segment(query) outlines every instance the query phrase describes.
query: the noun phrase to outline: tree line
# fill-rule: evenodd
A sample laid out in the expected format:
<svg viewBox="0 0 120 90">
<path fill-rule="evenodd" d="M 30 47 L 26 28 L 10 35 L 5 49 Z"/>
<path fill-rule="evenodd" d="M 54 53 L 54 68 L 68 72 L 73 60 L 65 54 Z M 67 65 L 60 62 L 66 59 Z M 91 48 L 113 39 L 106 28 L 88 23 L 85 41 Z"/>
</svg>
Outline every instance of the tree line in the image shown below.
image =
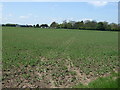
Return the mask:
<svg viewBox="0 0 120 90">
<path fill-rule="evenodd" d="M 88 20 L 84 21 L 76 21 L 78 22 L 74 21 L 70 21 L 68 22 L 65 20 L 60 24 L 56 22 L 55 21 L 50 24 L 50 26 L 47 24 L 43 24 L 39 25 L 41 24 L 31 25 L 25 25 L 11 24 L 2 24 L 2 26 L 6 26 L 17 27 L 27 27 L 42 28 L 47 28 L 62 29 L 72 29 L 87 30 L 94 30 L 109 31 L 120 31 L 120 25 L 115 23 L 110 23 L 110 24 L 107 22 L 106 21 L 102 22 L 98 22 L 93 20 L 93 21 Z"/>
<path fill-rule="evenodd" d="M 66 19 L 65 22 L 64 20 L 62 24 L 55 23 L 57 22 L 52 22 L 50 26 L 52 28 L 57 28 L 61 29 L 59 28 L 66 29 L 73 29 L 88 30 L 95 30 L 110 31 L 118 31 L 119 30 L 120 32 L 120 25 L 115 23 L 110 23 L 110 24 L 107 22 L 98 22 L 93 20 L 93 21 L 88 20 L 84 21 L 77 21 L 79 22 L 71 21 L 67 22 Z"/>
</svg>

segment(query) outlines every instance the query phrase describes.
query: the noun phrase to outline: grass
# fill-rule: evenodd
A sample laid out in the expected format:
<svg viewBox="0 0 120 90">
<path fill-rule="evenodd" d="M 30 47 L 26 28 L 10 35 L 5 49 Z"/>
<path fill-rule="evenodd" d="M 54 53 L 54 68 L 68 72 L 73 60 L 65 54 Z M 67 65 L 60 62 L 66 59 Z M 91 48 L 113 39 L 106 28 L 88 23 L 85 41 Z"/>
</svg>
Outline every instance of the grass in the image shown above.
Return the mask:
<svg viewBox="0 0 120 90">
<path fill-rule="evenodd" d="M 47 29 L 33 28 L 11 27 L 3 27 L 2 33 L 3 35 L 3 61 L 2 59 L 3 65 L 3 72 L 4 82 L 7 83 L 3 85 L 4 87 L 8 87 L 7 84 L 8 80 L 10 79 L 14 86 L 10 86 L 13 87 L 23 87 L 21 86 L 16 86 L 19 85 L 18 81 L 15 85 L 12 81 L 17 82 L 11 78 L 13 77 L 16 79 L 20 79 L 24 84 L 24 80 L 34 83 L 34 87 L 71 87 L 81 82 L 83 85 L 89 77 L 90 78 L 94 78 L 110 73 L 117 71 L 118 67 L 119 67 L 118 60 L 118 32 L 101 31 L 77 30 L 54 29 Z M 24 74 L 25 77 L 26 75 L 25 74 L 29 74 L 30 79 L 27 79 L 23 77 L 20 76 Z M 52 86 L 53 83 L 49 83 L 52 82 L 48 80 L 51 78 L 53 80 L 55 85 Z M 42 80 L 38 80 L 39 77 L 42 77 Z M 81 77 L 81 80 L 77 79 Z M 36 83 L 33 82 L 36 81 Z"/>
<path fill-rule="evenodd" d="M 82 84 L 79 84 L 73 87 L 74 88 L 120 88 L 119 83 L 117 78 L 118 76 L 118 74 L 114 75 L 113 74 L 107 77 L 101 77 L 96 80 L 91 82 L 87 85 L 86 86 Z"/>
</svg>

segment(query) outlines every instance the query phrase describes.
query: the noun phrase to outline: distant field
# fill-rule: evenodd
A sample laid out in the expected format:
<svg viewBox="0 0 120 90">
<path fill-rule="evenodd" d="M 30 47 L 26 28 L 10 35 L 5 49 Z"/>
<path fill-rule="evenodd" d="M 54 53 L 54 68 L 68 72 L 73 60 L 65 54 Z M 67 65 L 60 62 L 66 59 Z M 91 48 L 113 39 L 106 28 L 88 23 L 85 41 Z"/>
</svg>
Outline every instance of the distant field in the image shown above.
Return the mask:
<svg viewBox="0 0 120 90">
<path fill-rule="evenodd" d="M 118 32 L 100 31 L 77 30 L 47 29 L 33 28 L 7 27 L 3 27 L 3 61 L 2 59 L 3 65 L 3 87 L 20 87 L 18 88 L 27 87 L 37 87 L 42 88 L 47 87 L 51 88 L 56 87 L 73 87 L 78 84 L 87 85 L 91 82 L 100 77 L 106 77 L 113 73 L 117 73 L 117 70 L 120 65 L 118 63 Z M 117 82 L 116 85 L 117 87 Z"/>
</svg>

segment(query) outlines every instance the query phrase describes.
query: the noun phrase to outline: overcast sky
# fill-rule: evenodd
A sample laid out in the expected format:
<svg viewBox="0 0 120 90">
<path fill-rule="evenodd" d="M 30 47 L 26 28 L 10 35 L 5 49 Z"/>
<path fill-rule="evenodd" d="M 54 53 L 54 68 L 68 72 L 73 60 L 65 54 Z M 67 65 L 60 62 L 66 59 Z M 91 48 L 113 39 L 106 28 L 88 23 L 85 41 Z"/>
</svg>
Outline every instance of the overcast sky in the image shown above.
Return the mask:
<svg viewBox="0 0 120 90">
<path fill-rule="evenodd" d="M 54 21 L 60 23 L 64 20 L 71 20 L 76 21 L 87 20 L 105 21 L 112 23 L 112 22 L 117 23 L 118 21 L 118 3 L 116 2 L 110 2 L 100 1 L 102 2 L 96 1 L 92 1 L 94 2 L 5 2 L 0 5 L 1 8 L 2 6 L 2 23 L 9 23 L 26 24 L 42 24 L 44 23 L 49 24 Z"/>
</svg>

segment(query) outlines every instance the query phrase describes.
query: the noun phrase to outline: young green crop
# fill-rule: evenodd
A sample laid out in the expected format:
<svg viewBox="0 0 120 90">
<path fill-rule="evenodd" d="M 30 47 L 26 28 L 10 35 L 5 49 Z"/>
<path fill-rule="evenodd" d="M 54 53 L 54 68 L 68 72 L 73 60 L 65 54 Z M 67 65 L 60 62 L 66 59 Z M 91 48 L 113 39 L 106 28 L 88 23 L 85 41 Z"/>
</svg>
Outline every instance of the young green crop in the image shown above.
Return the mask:
<svg viewBox="0 0 120 90">
<path fill-rule="evenodd" d="M 51 77 L 55 79 L 54 84 L 57 84 L 58 86 L 60 80 L 64 79 L 63 80 L 60 84 L 64 85 L 65 84 L 71 85 L 75 84 L 81 81 L 73 77 L 75 77 L 79 78 L 80 74 L 85 75 L 86 75 L 85 79 L 91 72 L 91 77 L 98 77 L 114 71 L 116 72 L 119 66 L 118 61 L 118 32 L 102 31 L 96 31 L 80 30 L 76 30 L 54 29 L 47 29 L 33 28 L 11 27 L 3 27 L 2 34 L 3 32 L 3 61 L 2 59 L 3 67 L 3 78 L 7 72 L 8 78 L 10 74 L 14 75 L 13 72 L 16 71 L 22 73 L 26 72 L 29 75 L 22 75 L 25 77 L 30 77 L 34 79 L 33 75 L 34 76 L 38 76 L 37 79 L 38 80 L 44 76 L 43 80 L 47 81 Z M 58 78 L 59 80 L 58 82 L 56 81 Z M 69 87 L 73 87 L 71 86 L 66 86 Z M 46 85 L 44 82 L 43 83 Z"/>
</svg>

